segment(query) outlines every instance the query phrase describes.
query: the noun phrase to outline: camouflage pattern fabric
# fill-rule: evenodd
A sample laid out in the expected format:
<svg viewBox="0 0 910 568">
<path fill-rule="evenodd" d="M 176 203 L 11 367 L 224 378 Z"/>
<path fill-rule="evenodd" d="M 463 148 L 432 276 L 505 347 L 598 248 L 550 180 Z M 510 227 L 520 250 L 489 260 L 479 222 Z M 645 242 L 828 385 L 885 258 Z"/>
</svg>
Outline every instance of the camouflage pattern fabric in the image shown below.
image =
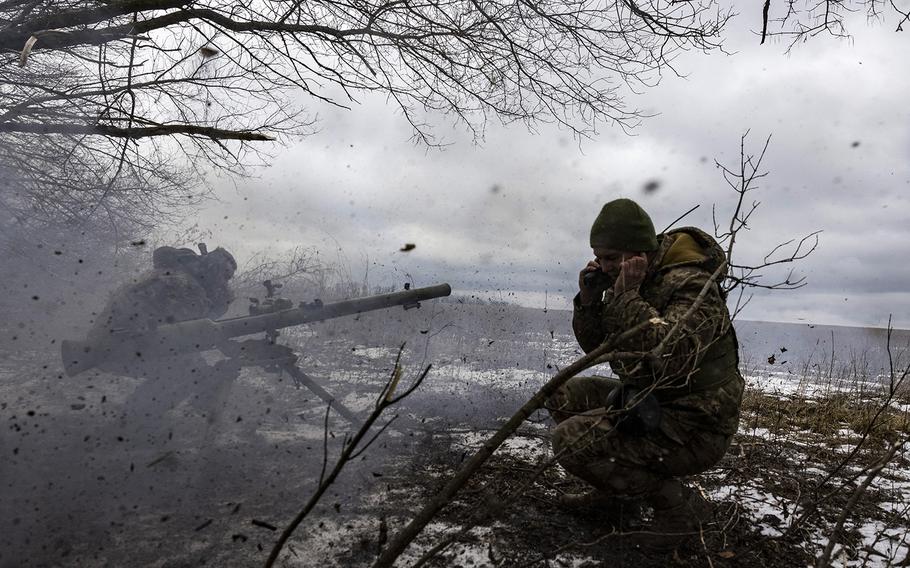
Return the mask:
<svg viewBox="0 0 910 568">
<path fill-rule="evenodd" d="M 240 373 L 239 367 L 224 360 L 211 367 L 200 354 L 191 353 L 158 360 L 144 360 L 127 363 L 114 361 L 102 363 L 99 368 L 115 374 L 144 379 L 126 399 L 118 431 L 125 437 L 151 447 L 166 445 L 171 438 L 176 424 L 165 416 L 184 402 L 198 414 L 206 419 L 206 432 L 218 418 L 230 393 L 233 381 Z M 154 269 L 115 291 L 88 336 L 98 340 L 117 330 L 143 331 L 157 326 L 194 319 L 220 317 L 226 312 L 232 296 L 224 278 L 203 279 L 191 268 L 170 268 Z"/>
<path fill-rule="evenodd" d="M 116 427 L 118 435 L 148 448 L 162 448 L 168 445 L 176 433 L 178 440 L 175 444 L 180 445 L 180 440 L 201 434 L 208 443 L 229 399 L 235 379 L 240 376 L 240 367 L 231 360 L 223 360 L 210 366 L 200 354 L 186 354 L 162 360 L 134 364 L 127 368 L 106 368 L 110 372 L 143 379 L 125 401 Z M 178 410 L 174 417 L 185 416 L 195 416 L 206 420 L 201 431 L 197 423 L 172 419 L 168 414 Z"/>
<path fill-rule="evenodd" d="M 618 379 L 579 377 L 569 380 L 547 403 L 558 424 L 553 435 L 554 451 L 566 453 L 559 461 L 567 470 L 601 489 L 628 496 L 652 493 L 662 480 L 701 472 L 713 466 L 722 457 L 737 429 L 744 383 L 738 369 L 738 346 L 721 289 L 711 285 L 707 297 L 671 340 L 659 363 L 653 364 L 646 360 L 629 360 L 610 364 Z M 705 284 L 725 257 L 724 252 L 710 236 L 696 228 L 684 228 L 659 236 L 659 250 L 650 258 L 647 275 L 639 290 L 630 290 L 615 298 L 610 288 L 601 302 L 583 305 L 575 298 L 573 326 L 578 343 L 586 352 L 642 322 L 652 322 L 639 334 L 617 345 L 618 351 L 647 352 L 655 348 L 694 303 Z M 616 416 L 606 411 L 610 390 L 620 383 L 651 391 L 660 400 L 661 418 L 657 431 L 632 435 L 614 429 Z"/>
<path fill-rule="evenodd" d="M 205 282 L 187 270 L 157 269 L 145 274 L 114 292 L 108 304 L 98 317 L 90 335 L 97 338 L 118 330 L 131 330 L 142 331 L 156 326 L 205 317 L 216 318 L 224 314 L 232 298 L 227 285 Z"/>
<path fill-rule="evenodd" d="M 557 424 L 552 439 L 554 453 L 561 454 L 557 461 L 568 471 L 603 491 L 625 497 L 644 497 L 656 491 L 666 479 L 690 475 L 704 471 L 719 461 L 729 447 L 733 435 L 708 429 L 692 428 L 680 425 L 677 411 L 664 405 L 660 428 L 654 432 L 635 434 L 624 433 L 615 428 L 618 415 L 609 410 L 610 394 L 620 383 L 616 378 L 596 377 L 572 377 L 547 403 Z M 737 404 L 742 392 L 741 382 L 732 381 L 721 388 L 716 400 L 726 399 L 732 404 Z"/>
</svg>

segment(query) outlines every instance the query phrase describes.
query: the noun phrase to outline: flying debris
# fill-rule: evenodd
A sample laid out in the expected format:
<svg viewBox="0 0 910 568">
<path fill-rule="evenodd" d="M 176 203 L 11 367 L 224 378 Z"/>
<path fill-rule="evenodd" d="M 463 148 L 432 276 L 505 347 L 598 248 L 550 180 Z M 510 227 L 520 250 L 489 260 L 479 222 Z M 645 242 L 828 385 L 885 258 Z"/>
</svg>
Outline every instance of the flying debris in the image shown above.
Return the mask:
<svg viewBox="0 0 910 568">
<path fill-rule="evenodd" d="M 642 187 L 643 193 L 650 194 L 655 192 L 659 189 L 661 185 L 661 181 L 656 179 L 651 179 L 646 182 Z"/>
<path fill-rule="evenodd" d="M 271 531 L 276 531 L 278 527 L 267 522 L 256 519 L 251 519 L 251 524 L 258 527 L 267 529 Z"/>
</svg>

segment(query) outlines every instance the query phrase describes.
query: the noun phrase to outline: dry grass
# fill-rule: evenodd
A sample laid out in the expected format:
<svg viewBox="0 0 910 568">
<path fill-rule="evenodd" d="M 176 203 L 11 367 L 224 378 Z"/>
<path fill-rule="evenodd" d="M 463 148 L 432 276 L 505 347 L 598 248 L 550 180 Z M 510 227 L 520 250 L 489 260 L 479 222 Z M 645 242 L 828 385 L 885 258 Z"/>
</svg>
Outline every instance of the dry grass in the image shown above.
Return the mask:
<svg viewBox="0 0 910 568">
<path fill-rule="evenodd" d="M 743 402 L 740 435 L 722 465 L 724 481 L 738 487 L 751 487 L 766 496 L 771 504 L 774 531 L 779 530 L 785 538 L 798 538 L 807 554 L 818 557 L 828 539 L 837 532 L 835 551 L 851 566 L 904 565 L 908 557 L 906 512 L 910 511 L 910 480 L 907 476 L 910 453 L 906 443 L 910 436 L 910 409 L 907 385 L 901 381 L 902 371 L 895 370 L 891 377 L 864 373 L 844 373 L 845 368 L 855 370 L 857 365 L 833 365 L 820 372 L 817 365 L 798 381 L 798 387 L 790 394 L 771 394 L 755 388 L 748 389 Z M 871 474 L 894 445 L 900 447 L 883 469 Z M 860 489 L 860 483 L 868 477 L 871 482 L 868 488 Z M 859 502 L 850 498 L 857 494 L 863 495 Z M 761 518 L 752 520 L 762 526 Z"/>
<path fill-rule="evenodd" d="M 910 413 L 887 404 L 884 392 L 876 395 L 870 393 L 836 392 L 823 397 L 811 398 L 795 395 L 785 398 L 749 390 L 743 400 L 743 427 L 747 431 L 757 428 L 766 428 L 774 435 L 804 431 L 822 436 L 831 437 L 833 442 L 842 437 L 846 429 L 860 436 L 868 432 L 870 438 L 881 440 L 892 439 L 895 433 L 910 431 Z M 888 407 L 881 412 L 883 405 Z"/>
<path fill-rule="evenodd" d="M 872 353 L 854 352 L 848 360 L 838 360 L 832 352 L 807 360 L 796 366 L 797 371 L 787 380 L 795 390 L 790 394 L 772 396 L 761 389 L 747 389 L 743 402 L 744 425 L 750 428 L 766 428 L 773 434 L 804 432 L 837 440 L 849 432 L 879 441 L 893 440 L 895 436 L 910 429 L 910 417 L 907 412 L 910 401 L 910 381 L 904 380 L 910 369 L 904 360 L 906 354 L 902 351 L 895 352 L 888 337 L 884 337 L 886 353 L 893 356 L 893 367 L 874 365 Z M 763 372 L 757 369 L 749 369 L 749 376 L 761 377 Z"/>
</svg>

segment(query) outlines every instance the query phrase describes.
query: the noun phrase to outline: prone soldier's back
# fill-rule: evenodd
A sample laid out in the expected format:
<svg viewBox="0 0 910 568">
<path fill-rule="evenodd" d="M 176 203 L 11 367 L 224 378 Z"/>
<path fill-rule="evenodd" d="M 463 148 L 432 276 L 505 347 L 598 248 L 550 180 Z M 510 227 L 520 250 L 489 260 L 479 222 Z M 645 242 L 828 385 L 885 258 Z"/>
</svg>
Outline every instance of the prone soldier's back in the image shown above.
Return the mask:
<svg viewBox="0 0 910 568">
<path fill-rule="evenodd" d="M 160 325 L 212 316 L 213 304 L 205 288 L 196 277 L 184 270 L 164 269 L 156 269 L 142 275 L 135 281 L 122 286 L 113 293 L 107 305 L 97 318 L 91 335 L 101 337 L 115 331 L 124 330 L 142 331 Z"/>
</svg>

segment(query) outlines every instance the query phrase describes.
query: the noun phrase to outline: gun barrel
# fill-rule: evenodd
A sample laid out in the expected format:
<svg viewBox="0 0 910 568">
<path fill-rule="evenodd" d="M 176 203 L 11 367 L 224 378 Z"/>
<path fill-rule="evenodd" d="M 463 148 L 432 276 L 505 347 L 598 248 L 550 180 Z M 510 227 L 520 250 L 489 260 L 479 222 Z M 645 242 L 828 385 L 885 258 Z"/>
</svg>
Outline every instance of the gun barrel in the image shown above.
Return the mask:
<svg viewBox="0 0 910 568">
<path fill-rule="evenodd" d="M 451 289 L 448 283 L 433 286 L 349 300 L 319 305 L 303 305 L 299 307 L 255 316 L 246 316 L 221 320 L 214 322 L 223 336 L 227 338 L 243 336 L 272 329 L 277 329 L 371 311 L 400 305 L 409 306 L 425 300 L 451 295 Z"/>
<path fill-rule="evenodd" d="M 83 341 L 62 341 L 63 366 L 66 373 L 71 376 L 92 368 L 108 360 L 117 360 L 123 362 L 134 361 L 138 362 L 183 353 L 212 349 L 228 339 L 298 325 L 402 305 L 406 307 L 417 304 L 421 301 L 451 295 L 451 288 L 447 283 L 433 286 L 325 304 L 311 304 L 272 313 L 214 321 L 207 319 L 191 320 L 162 326 L 145 333 L 130 332 L 116 333 L 101 342 Z"/>
</svg>

